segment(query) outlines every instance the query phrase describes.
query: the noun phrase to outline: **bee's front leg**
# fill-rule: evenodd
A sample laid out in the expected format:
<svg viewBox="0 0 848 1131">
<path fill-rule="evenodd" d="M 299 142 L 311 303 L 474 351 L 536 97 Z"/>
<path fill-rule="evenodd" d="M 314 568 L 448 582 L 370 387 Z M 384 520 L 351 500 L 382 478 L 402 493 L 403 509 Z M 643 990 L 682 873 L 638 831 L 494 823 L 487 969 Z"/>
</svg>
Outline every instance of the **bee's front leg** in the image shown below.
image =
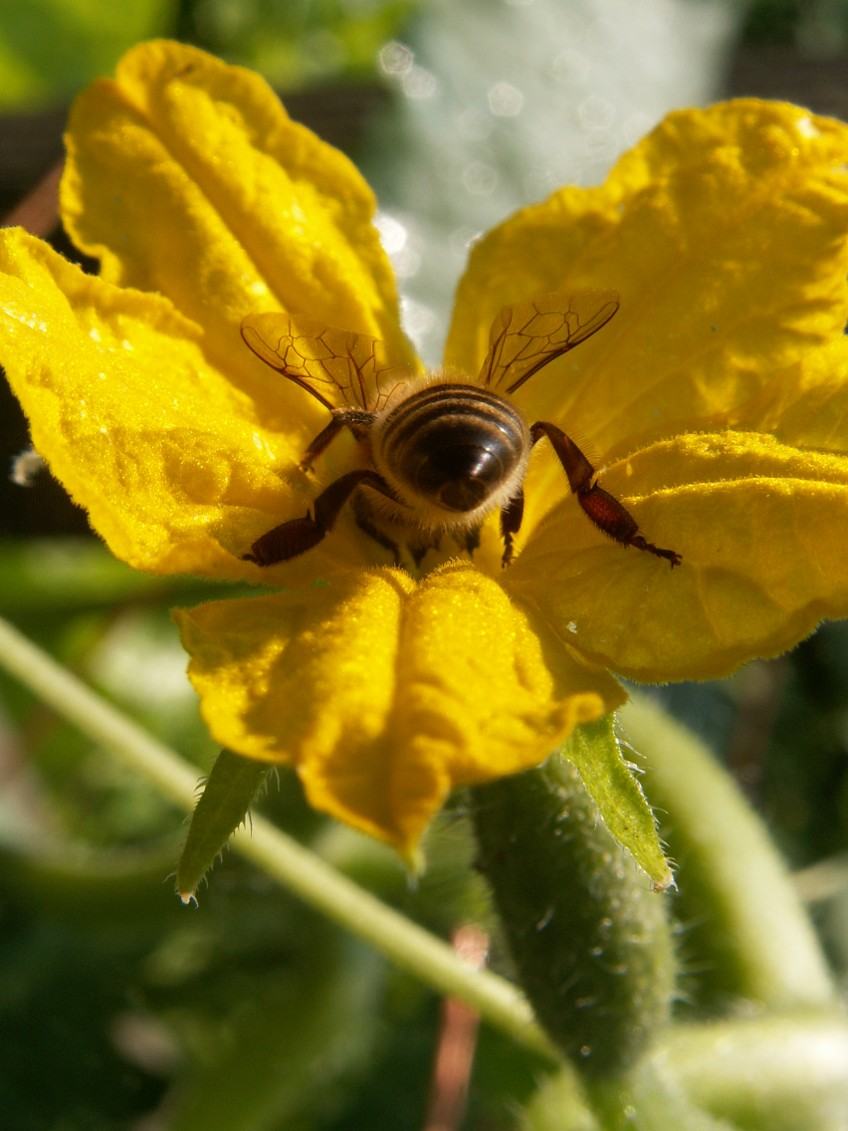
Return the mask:
<svg viewBox="0 0 848 1131">
<path fill-rule="evenodd" d="M 271 529 L 253 543 L 249 553 L 242 556 L 243 560 L 265 567 L 289 560 L 304 553 L 320 543 L 332 528 L 342 508 L 358 487 L 367 485 L 382 493 L 390 494 L 389 488 L 377 473 L 369 469 L 358 469 L 347 473 L 332 483 L 316 498 L 311 511 L 301 518 L 290 520 Z"/>
<path fill-rule="evenodd" d="M 519 532 L 523 518 L 524 506 L 524 496 L 523 489 L 519 488 L 518 492 L 511 498 L 501 510 L 500 515 L 500 528 L 504 546 L 502 558 L 502 567 L 505 568 L 510 565 L 514 552 L 513 543 L 515 535 Z"/>
<path fill-rule="evenodd" d="M 335 438 L 345 427 L 349 428 L 357 440 L 364 439 L 375 418 L 374 413 L 356 409 L 335 409 L 329 422 L 310 442 L 299 463 L 300 470 L 310 471 L 314 462 L 326 449 Z"/>
<path fill-rule="evenodd" d="M 355 499 L 353 505 L 356 521 L 359 528 L 376 543 L 390 552 L 393 557 L 393 562 L 396 567 L 401 566 L 401 552 L 399 544 L 385 533 L 377 524 L 374 519 L 372 510 L 366 498 L 360 494 Z"/>
</svg>

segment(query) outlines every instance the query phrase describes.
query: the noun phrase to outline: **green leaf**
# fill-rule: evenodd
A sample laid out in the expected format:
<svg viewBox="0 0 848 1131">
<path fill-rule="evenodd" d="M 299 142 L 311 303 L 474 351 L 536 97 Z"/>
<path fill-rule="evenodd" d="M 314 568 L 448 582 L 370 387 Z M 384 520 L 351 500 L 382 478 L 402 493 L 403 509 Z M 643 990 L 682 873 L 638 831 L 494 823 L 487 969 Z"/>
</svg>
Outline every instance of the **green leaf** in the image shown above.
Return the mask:
<svg viewBox="0 0 848 1131">
<path fill-rule="evenodd" d="M 224 749 L 214 764 L 192 817 L 186 842 L 177 869 L 177 890 L 183 902 L 190 902 L 198 885 L 221 851 L 232 833 L 243 821 L 270 768 L 267 764 L 238 756 Z"/>
<path fill-rule="evenodd" d="M 596 804 L 608 829 L 618 842 L 629 851 L 639 866 L 653 881 L 656 890 L 663 891 L 671 884 L 673 876 L 660 844 L 656 822 L 641 787 L 624 759 L 615 733 L 613 715 L 608 715 L 597 722 L 579 727 L 562 750 L 563 756 L 577 768 L 584 785 Z"/>
<path fill-rule="evenodd" d="M 104 609 L 113 614 L 116 605 L 199 602 L 220 595 L 224 584 L 183 577 L 167 577 L 141 573 L 114 558 L 101 543 L 90 538 L 57 537 L 20 540 L 0 537 L 0 614 L 12 616 L 17 623 L 24 617 L 42 617 L 48 613 L 71 613 L 80 610 Z"/>
<path fill-rule="evenodd" d="M 275 86 L 286 89 L 346 77 L 373 76 L 380 47 L 402 34 L 416 8 L 421 6 L 417 0 L 312 0 L 308 3 L 282 3 L 278 0 L 252 0 L 250 6 L 229 0 L 202 0 L 202 17 L 196 20 L 199 45 L 233 61 L 260 70 Z"/>
<path fill-rule="evenodd" d="M 100 75 L 111 73 L 119 56 L 135 42 L 158 35 L 165 35 L 174 30 L 177 6 L 175 0 L 121 0 L 120 4 L 105 4 L 100 0 L 4 0 L 2 35 L 0 39 L 0 107 L 31 106 L 59 101 Z"/>
<path fill-rule="evenodd" d="M 277 1128 L 323 1127 L 348 1100 L 348 1093 L 369 1070 L 379 1030 L 379 1003 L 386 967 L 370 949 L 331 934 L 315 937 L 306 960 L 294 966 L 290 960 L 271 965 L 261 979 L 249 980 L 242 975 L 243 997 L 219 1024 L 220 1040 L 188 1068 L 168 1115 L 169 1131 L 270 1131 Z"/>
</svg>

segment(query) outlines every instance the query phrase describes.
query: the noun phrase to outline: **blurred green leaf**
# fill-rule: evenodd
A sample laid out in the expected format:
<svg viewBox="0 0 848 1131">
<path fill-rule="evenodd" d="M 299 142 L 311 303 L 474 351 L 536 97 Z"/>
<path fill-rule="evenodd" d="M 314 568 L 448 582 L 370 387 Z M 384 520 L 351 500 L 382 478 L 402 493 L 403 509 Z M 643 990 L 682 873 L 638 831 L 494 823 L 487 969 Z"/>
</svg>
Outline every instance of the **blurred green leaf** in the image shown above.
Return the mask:
<svg viewBox="0 0 848 1131">
<path fill-rule="evenodd" d="M 405 23 L 420 4 L 420 0 L 286 0 L 205 0 L 189 6 L 185 30 L 192 41 L 231 60 L 258 69 L 277 87 L 288 89 L 320 81 L 374 74 L 378 52 L 387 40 L 400 33 Z"/>
<path fill-rule="evenodd" d="M 111 849 L 108 853 L 92 850 L 89 846 L 67 841 L 56 841 L 30 846 L 0 844 L 0 867 L 4 873 L 3 886 L 9 895 L 23 903 L 32 901 L 43 911 L 60 916 L 67 915 L 82 928 L 97 931 L 106 920 L 118 920 L 137 929 L 139 922 L 163 911 L 173 912 L 162 899 L 162 882 L 173 870 L 173 862 L 177 848 L 176 837 L 172 834 L 142 849 Z"/>
<path fill-rule="evenodd" d="M 366 1070 L 376 1031 L 376 1004 L 384 973 L 383 963 L 367 947 L 327 934 L 310 949 L 308 964 L 270 971 L 254 985 L 244 984 L 244 994 L 227 1019 L 218 1047 L 189 1073 L 178 1094 L 168 1123 L 169 1131 L 268 1131 L 314 1126 L 316 1113 L 329 1114 L 345 1098 L 345 1079 Z M 309 1109 L 310 1122 L 299 1122 Z"/>
<path fill-rule="evenodd" d="M 184 577 L 164 577 L 141 573 L 116 559 L 98 540 L 78 538 L 44 538 L 26 540 L 0 540 L 0 615 L 8 615 L 18 622 L 24 617 L 37 616 L 59 611 L 66 613 L 82 608 L 107 609 L 126 603 L 158 604 L 205 600 L 224 593 L 229 597 L 237 592 L 237 587 L 200 581 Z"/>
<path fill-rule="evenodd" d="M 159 1073 L 127 1060 L 113 1041 L 113 1026 L 120 1015 L 139 1002 L 138 958 L 163 926 L 162 914 L 173 914 L 175 902 L 160 882 L 153 885 L 139 908 L 147 912 L 127 915 L 127 900 L 115 898 L 111 911 L 107 902 L 96 915 L 86 897 L 76 904 L 70 886 L 79 888 L 68 874 L 61 878 L 62 894 L 57 893 L 55 870 L 49 879 L 37 862 L 4 856 L 0 870 L 0 1046 L 3 1050 L 0 1091 L 3 1125 L 18 1131 L 42 1131 L 46 1128 L 93 1131 L 114 1131 L 131 1123 L 160 1099 L 164 1085 Z"/>
<path fill-rule="evenodd" d="M 0 28 L 0 109 L 29 108 L 62 101 L 97 76 L 111 73 L 119 56 L 134 43 L 143 39 L 171 33 L 176 25 L 177 0 L 122 0 L 117 4 L 105 4 L 100 0 L 4 0 L 2 24 Z"/>
</svg>

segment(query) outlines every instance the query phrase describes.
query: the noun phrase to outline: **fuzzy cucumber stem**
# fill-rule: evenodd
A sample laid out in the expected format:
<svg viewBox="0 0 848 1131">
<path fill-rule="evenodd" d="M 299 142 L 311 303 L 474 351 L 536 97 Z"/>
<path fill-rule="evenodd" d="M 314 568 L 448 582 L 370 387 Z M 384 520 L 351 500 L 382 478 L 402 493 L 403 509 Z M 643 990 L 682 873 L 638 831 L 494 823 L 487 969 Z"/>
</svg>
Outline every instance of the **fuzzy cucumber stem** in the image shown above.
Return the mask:
<svg viewBox="0 0 848 1131">
<path fill-rule="evenodd" d="M 539 769 L 472 789 L 472 806 L 482 870 L 487 877 L 520 982 L 541 1023 L 555 1043 L 590 1076 L 617 1074 L 628 1068 L 667 1022 L 675 975 L 674 957 L 663 897 L 653 892 L 647 878 L 607 831 L 575 768 L 558 754 Z"/>
</svg>

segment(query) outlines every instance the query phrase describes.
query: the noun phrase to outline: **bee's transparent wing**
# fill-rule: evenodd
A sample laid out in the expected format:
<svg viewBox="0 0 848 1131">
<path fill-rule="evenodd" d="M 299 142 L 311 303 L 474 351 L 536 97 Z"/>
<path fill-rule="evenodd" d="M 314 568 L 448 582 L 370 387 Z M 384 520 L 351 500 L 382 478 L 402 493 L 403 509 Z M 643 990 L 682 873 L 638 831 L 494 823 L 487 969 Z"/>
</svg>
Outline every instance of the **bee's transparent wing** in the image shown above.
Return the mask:
<svg viewBox="0 0 848 1131">
<path fill-rule="evenodd" d="M 479 384 L 512 393 L 550 362 L 582 343 L 602 328 L 615 314 L 619 307 L 618 293 L 609 291 L 587 291 L 574 294 L 554 293 L 541 296 L 531 301 L 505 307 L 491 325 L 489 350 L 478 377 Z"/>
<path fill-rule="evenodd" d="M 387 396 L 387 386 L 402 378 L 399 371 L 385 364 L 381 342 L 369 336 L 330 327 L 307 317 L 277 312 L 248 315 L 241 323 L 241 332 L 245 343 L 265 363 L 305 389 L 330 410 L 347 406 L 377 411 Z"/>
</svg>

